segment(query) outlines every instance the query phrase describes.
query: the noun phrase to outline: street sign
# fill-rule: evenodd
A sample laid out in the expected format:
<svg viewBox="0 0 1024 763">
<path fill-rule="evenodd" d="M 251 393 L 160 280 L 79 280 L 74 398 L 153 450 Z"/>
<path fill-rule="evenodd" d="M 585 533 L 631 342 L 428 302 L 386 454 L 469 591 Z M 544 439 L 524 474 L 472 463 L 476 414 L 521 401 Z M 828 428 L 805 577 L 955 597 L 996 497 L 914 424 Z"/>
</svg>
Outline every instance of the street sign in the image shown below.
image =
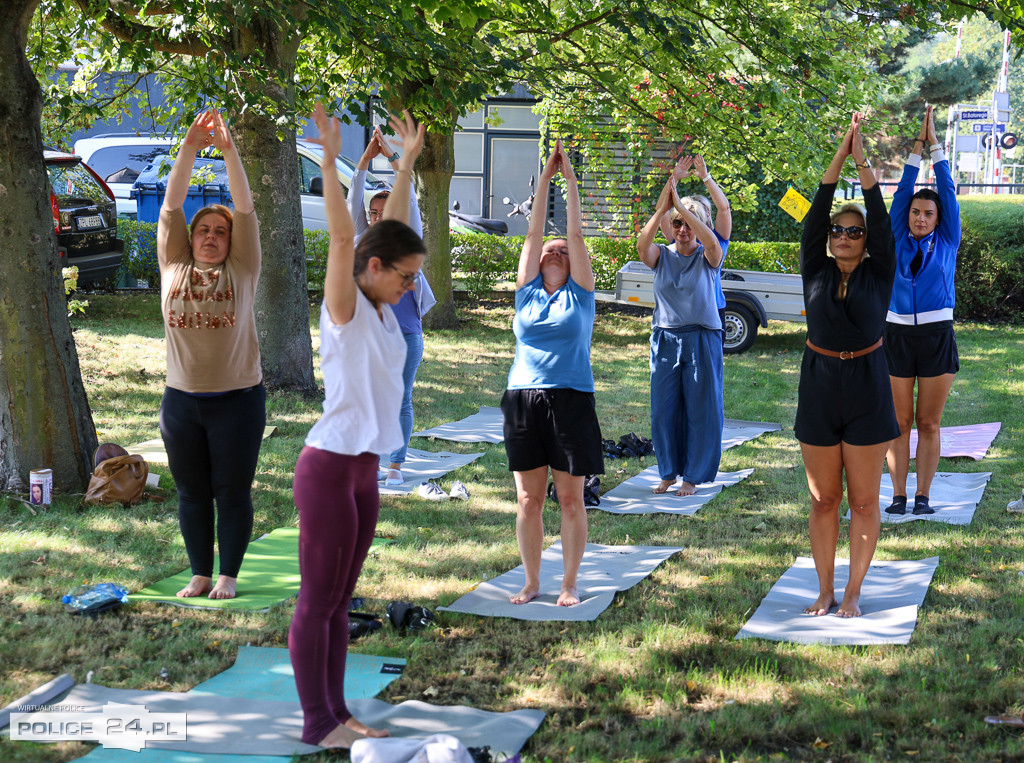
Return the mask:
<svg viewBox="0 0 1024 763">
<path fill-rule="evenodd" d="M 972 125 L 972 133 L 992 133 L 992 123 L 976 123 Z M 996 124 L 996 133 L 1005 133 L 1006 129 L 1006 124 Z"/>
<path fill-rule="evenodd" d="M 989 112 L 986 108 L 981 110 L 964 110 L 959 113 L 959 119 L 964 121 L 983 120 L 989 119 Z"/>
</svg>

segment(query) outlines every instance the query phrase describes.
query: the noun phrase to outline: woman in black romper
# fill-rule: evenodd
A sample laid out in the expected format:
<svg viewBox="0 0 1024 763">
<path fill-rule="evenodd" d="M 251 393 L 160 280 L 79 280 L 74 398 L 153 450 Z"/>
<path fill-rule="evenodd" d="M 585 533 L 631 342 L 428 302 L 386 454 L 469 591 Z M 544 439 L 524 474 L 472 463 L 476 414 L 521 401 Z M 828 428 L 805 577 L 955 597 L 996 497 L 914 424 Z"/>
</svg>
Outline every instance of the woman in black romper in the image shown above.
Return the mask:
<svg viewBox="0 0 1024 763">
<path fill-rule="evenodd" d="M 899 434 L 881 339 L 895 275 L 894 241 L 886 207 L 862 145 L 859 114 L 855 113 L 817 192 L 804 223 L 800 255 L 808 331 L 801 373 L 795 431 L 801 446 L 812 503 L 809 522 L 812 552 L 819 582 L 819 598 L 804 611 L 822 616 L 838 605 L 837 616 L 859 617 L 861 586 L 873 556 L 879 533 L 879 488 L 883 461 L 890 441 Z M 844 475 L 851 514 L 849 578 L 841 604 L 835 598 L 834 572 Z M 867 209 L 849 203 L 830 216 L 837 181 L 847 158 L 853 156 Z"/>
</svg>

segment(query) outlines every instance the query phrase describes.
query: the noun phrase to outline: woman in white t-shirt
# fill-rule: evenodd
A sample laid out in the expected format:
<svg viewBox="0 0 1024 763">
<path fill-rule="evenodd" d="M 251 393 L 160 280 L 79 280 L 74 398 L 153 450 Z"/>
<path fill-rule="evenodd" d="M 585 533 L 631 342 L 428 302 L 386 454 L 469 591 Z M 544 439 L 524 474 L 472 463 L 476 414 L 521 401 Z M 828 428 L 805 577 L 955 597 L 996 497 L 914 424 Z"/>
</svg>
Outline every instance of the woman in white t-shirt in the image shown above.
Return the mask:
<svg viewBox="0 0 1024 763">
<path fill-rule="evenodd" d="M 318 105 L 313 115 L 320 137 L 314 141 L 321 145 L 325 203 L 330 239 L 321 318 L 321 354 L 326 392 L 323 417 L 312 427 L 295 469 L 294 498 L 299 511 L 301 588 L 289 635 L 289 649 L 304 717 L 303 742 L 327 748 L 349 748 L 357 738 L 388 736 L 387 730 L 370 728 L 353 717 L 345 704 L 343 688 L 349 629 L 348 605 L 375 532 L 379 508 L 377 476 L 378 454 L 398 447 L 404 441 L 398 415 L 403 393 L 402 369 L 407 345 L 391 308 L 411 287 L 426 255 L 422 239 L 408 226 L 410 175 L 423 146 L 424 126 L 416 127 L 410 115 L 390 121 L 404 145 L 395 185 L 384 211 L 384 219 L 365 233 L 355 247 L 355 228 L 333 165 L 341 147 L 339 124 Z"/>
</svg>

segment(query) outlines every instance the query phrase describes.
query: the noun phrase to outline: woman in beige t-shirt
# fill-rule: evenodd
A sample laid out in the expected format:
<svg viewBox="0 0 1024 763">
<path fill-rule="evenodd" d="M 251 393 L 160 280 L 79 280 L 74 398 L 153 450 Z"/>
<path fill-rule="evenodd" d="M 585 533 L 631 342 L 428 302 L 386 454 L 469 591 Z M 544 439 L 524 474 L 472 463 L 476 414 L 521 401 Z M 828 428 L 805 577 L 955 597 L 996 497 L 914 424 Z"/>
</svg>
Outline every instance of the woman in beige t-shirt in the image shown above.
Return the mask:
<svg viewBox="0 0 1024 763">
<path fill-rule="evenodd" d="M 157 248 L 161 279 L 161 303 L 167 345 L 167 380 L 160 413 L 160 428 L 179 499 L 179 520 L 193 575 L 191 582 L 176 595 L 183 597 L 233 598 L 236 594 L 236 580 L 252 531 L 253 513 L 251 489 L 265 423 L 265 397 L 253 307 L 261 263 L 259 232 L 250 188 L 232 137 L 220 113 L 212 110 L 199 115 L 189 129 L 170 174 L 158 224 Z M 223 153 L 235 210 L 217 204 L 198 210 L 187 227 L 184 209 L 196 153 L 211 144 Z M 220 554 L 219 575 L 215 586 L 212 581 L 215 531 Z"/>
</svg>

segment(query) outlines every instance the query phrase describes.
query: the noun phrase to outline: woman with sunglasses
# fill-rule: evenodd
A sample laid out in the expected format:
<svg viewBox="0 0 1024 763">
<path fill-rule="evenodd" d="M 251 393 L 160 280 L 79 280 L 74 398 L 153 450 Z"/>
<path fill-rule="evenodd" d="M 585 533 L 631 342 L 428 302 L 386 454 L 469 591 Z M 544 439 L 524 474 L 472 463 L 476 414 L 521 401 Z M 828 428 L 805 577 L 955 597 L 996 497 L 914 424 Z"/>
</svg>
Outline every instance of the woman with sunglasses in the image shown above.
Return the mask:
<svg viewBox="0 0 1024 763">
<path fill-rule="evenodd" d="M 416 127 L 407 111 L 404 121 L 394 117 L 390 123 L 404 143 L 395 188 L 384 210 L 384 217 L 354 245 L 355 231 L 334 166 L 341 144 L 339 123 L 318 104 L 313 116 L 323 151 L 324 198 L 330 239 L 320 320 L 322 365 L 326 393 L 323 417 L 311 428 L 295 468 L 294 497 L 300 520 L 299 554 L 301 586 L 289 634 L 289 650 L 304 718 L 302 742 L 326 748 L 349 748 L 357 738 L 388 736 L 388 731 L 370 728 L 353 717 L 345 703 L 343 688 L 349 630 L 348 605 L 373 538 L 379 510 L 377 471 L 380 452 L 396 448 L 403 439 L 398 417 L 403 390 L 401 371 L 407 347 L 392 308 L 410 288 L 426 254 L 422 240 L 408 225 L 410 175 L 424 142 L 424 126 Z"/>
<path fill-rule="evenodd" d="M 826 615 L 836 606 L 834 568 L 845 473 L 847 500 L 851 509 L 849 575 L 837 616 L 859 617 L 861 587 L 874 553 L 880 527 L 879 492 L 882 464 L 888 443 L 899 434 L 881 339 L 895 271 L 894 243 L 889 219 L 878 184 L 863 150 L 859 113 L 855 113 L 824 176 L 803 224 L 800 257 L 807 322 L 807 337 L 800 377 L 795 433 L 800 442 L 811 498 L 809 533 L 819 585 L 819 598 L 803 611 L 811 615 Z M 855 204 L 845 204 L 830 217 L 836 186 L 846 159 L 852 156 L 861 183 L 866 210 Z"/>
<path fill-rule="evenodd" d="M 654 308 L 650 358 L 652 434 L 661 480 L 654 493 L 665 493 L 681 478 L 676 496 L 693 495 L 697 485 L 715 479 L 720 464 L 722 427 L 724 422 L 722 324 L 716 301 L 716 278 L 724 257 L 723 241 L 711 226 L 710 210 L 695 197 L 678 198 L 674 173 L 660 194 L 655 211 L 640 234 L 636 247 L 641 260 L 654 271 Z M 652 243 L 662 220 L 670 213 L 674 242 L 671 246 Z"/>
<path fill-rule="evenodd" d="M 422 318 L 437 302 L 424 274 L 418 270 L 412 284 L 413 288 L 405 293 L 397 304 L 392 307 L 401 328 L 407 349 L 402 375 L 404 390 L 399 417 L 403 438 L 402 445 L 384 456 L 389 464 L 388 470 L 378 470 L 378 479 L 389 486 L 400 485 L 405 481 L 401 470 L 407 455 L 409 442 L 414 428 L 414 415 L 412 395 L 416 375 L 423 356 L 424 344 Z M 390 162 L 397 181 L 399 153 L 389 143 L 377 126 L 353 174 L 348 197 L 349 210 L 355 224 L 357 242 L 366 231 L 383 219 L 383 210 L 391 192 L 386 190 L 377 193 L 371 198 L 368 216 L 363 206 L 365 177 L 371 161 L 378 156 L 383 156 Z M 421 216 L 411 177 L 409 177 L 409 225 L 421 238 L 423 233 Z"/>
<path fill-rule="evenodd" d="M 541 174 L 534 197 L 544 203 L 535 205 L 519 261 L 513 328 L 516 338 L 516 352 L 501 403 L 508 467 L 514 474 L 517 497 L 516 535 L 525 573 L 524 588 L 509 598 L 513 604 L 525 604 L 540 595 L 540 568 L 544 534 L 543 513 L 549 468 L 561 511 L 561 536 L 564 572 L 558 606 L 578 605 L 577 576 L 587 540 L 587 519 L 583 493 L 585 476 L 604 473 L 600 430 L 596 413 L 590 351 L 595 313 L 595 280 L 582 229 L 581 206 L 577 181 L 569 158 L 559 139 Z M 566 181 L 567 238 L 543 241 L 550 181 L 560 171 Z"/>
<path fill-rule="evenodd" d="M 901 432 L 888 449 L 887 460 L 893 485 L 893 500 L 885 512 L 901 515 L 906 513 L 911 429 L 915 423 L 918 433 L 914 514 L 932 514 L 928 496 L 940 457 L 940 427 L 944 407 L 960 364 L 953 326 L 954 280 L 961 235 L 959 206 L 949 164 L 936 137 L 932 107 L 928 107 L 890 209 L 897 259 L 896 276 L 886 324 L 884 350 L 887 358 L 895 409 Z M 924 189 L 914 192 L 924 143 L 930 145 L 930 156 L 938 190 Z M 915 381 L 917 386 L 916 410 L 914 395 Z"/>
<path fill-rule="evenodd" d="M 731 208 L 727 198 L 708 170 L 704 158 L 699 155 L 681 157 L 673 172 L 673 179 L 675 184 L 691 175 L 696 175 L 704 185 L 711 199 L 701 195 L 692 195 L 688 198 L 698 201 L 705 207 L 710 215 L 712 203 L 715 209 L 714 232 L 722 248 L 723 266 L 731 236 L 732 222 Z M 725 331 L 725 314 L 726 300 L 721 284 L 721 268 L 715 271 L 716 293 L 716 303 L 723 330 L 721 335 L 724 349 Z M 667 241 L 674 241 L 675 236 L 672 222 L 667 215 L 662 221 L 660 228 Z"/>
</svg>

